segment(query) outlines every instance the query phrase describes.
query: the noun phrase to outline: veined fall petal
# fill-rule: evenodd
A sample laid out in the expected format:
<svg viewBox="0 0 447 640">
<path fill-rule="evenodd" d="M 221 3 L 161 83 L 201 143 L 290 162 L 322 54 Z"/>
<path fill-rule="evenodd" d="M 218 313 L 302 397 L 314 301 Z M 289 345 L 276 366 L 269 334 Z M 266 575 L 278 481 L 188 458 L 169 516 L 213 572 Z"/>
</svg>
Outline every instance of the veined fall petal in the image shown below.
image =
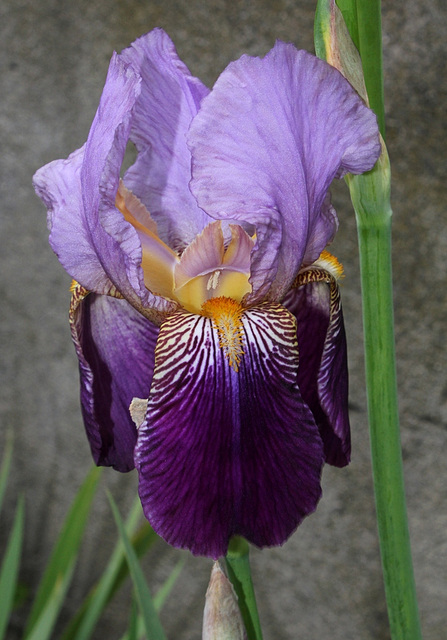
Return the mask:
<svg viewBox="0 0 447 640">
<path fill-rule="evenodd" d="M 75 284 L 70 311 L 70 323 L 73 340 L 79 361 L 81 385 L 81 403 L 85 427 L 95 462 L 99 465 L 111 466 L 120 471 L 127 471 L 134 468 L 133 454 L 137 436 L 137 432 L 129 412 L 129 405 L 135 396 L 148 396 L 154 363 L 154 354 L 158 328 L 148 321 L 124 300 L 90 293 Z"/>
<path fill-rule="evenodd" d="M 244 353 L 237 371 L 232 367 L 209 318 L 180 311 L 169 317 L 160 329 L 155 356 L 155 366 L 145 422 L 140 426 L 135 460 L 140 476 L 140 496 L 146 516 L 158 532 L 171 544 L 216 558 L 225 553 L 230 536 L 241 535 L 258 546 L 280 544 L 296 527 L 303 517 L 314 510 L 321 494 L 319 481 L 323 459 L 323 445 L 311 411 L 303 400 L 297 383 L 298 351 L 294 317 L 281 306 L 264 304 L 241 315 Z"/>
</svg>

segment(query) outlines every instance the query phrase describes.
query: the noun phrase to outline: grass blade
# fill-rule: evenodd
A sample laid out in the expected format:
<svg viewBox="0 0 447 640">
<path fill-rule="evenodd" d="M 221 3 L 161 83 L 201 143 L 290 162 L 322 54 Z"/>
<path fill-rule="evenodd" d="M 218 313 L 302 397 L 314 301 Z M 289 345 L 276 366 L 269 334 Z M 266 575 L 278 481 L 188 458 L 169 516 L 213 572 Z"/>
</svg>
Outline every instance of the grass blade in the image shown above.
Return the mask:
<svg viewBox="0 0 447 640">
<path fill-rule="evenodd" d="M 66 567 L 63 573 L 61 572 L 54 582 L 52 589 L 45 601 L 45 603 L 29 635 L 25 635 L 24 640 L 50 640 L 57 617 L 65 599 L 68 588 L 70 584 L 74 569 L 76 559 L 75 555 Z"/>
<path fill-rule="evenodd" d="M 0 513 L 2 505 L 4 494 L 6 489 L 7 481 L 11 464 L 13 444 L 12 443 L 12 436 L 8 434 L 3 455 L 2 464 L 0 474 Z"/>
<path fill-rule="evenodd" d="M 13 605 L 21 554 L 23 535 L 24 513 L 24 502 L 22 497 L 19 500 L 13 525 L 2 564 L 0 575 L 0 639 L 4 637 L 5 632 Z"/>
<path fill-rule="evenodd" d="M 165 582 L 158 591 L 153 600 L 156 611 L 160 611 L 164 604 L 180 574 L 186 562 L 186 556 L 183 556 L 177 563 Z M 139 614 L 137 621 L 137 625 L 136 638 L 144 638 L 144 626 L 142 617 Z M 130 629 L 122 636 L 121 640 L 132 640 L 131 629 Z"/>
<path fill-rule="evenodd" d="M 101 471 L 98 467 L 94 467 L 87 476 L 74 500 L 67 516 L 62 530 L 40 583 L 38 591 L 25 630 L 25 636 L 30 634 L 47 605 L 49 599 L 57 603 L 61 584 L 65 584 L 66 577 L 70 576 L 86 524 L 89 512 Z"/>
<path fill-rule="evenodd" d="M 131 615 L 127 634 L 128 640 L 138 640 L 138 606 L 134 595 L 132 600 Z"/>
<path fill-rule="evenodd" d="M 238 602 L 242 617 L 246 628 L 248 640 L 262 640 L 262 633 L 251 575 L 249 559 L 249 547 L 248 543 L 244 538 L 235 536 L 231 539 L 226 557 L 225 557 L 228 573 L 228 577 L 233 585 L 235 591 L 238 598 Z"/>
<path fill-rule="evenodd" d="M 145 632 L 148 640 L 167 640 L 154 606 L 153 600 L 143 574 L 137 557 L 126 533 L 125 528 L 117 507 L 111 495 L 109 493 L 109 499 L 114 517 L 124 546 L 130 573 L 134 584 L 135 591 L 141 614 L 143 619 Z"/>
<path fill-rule="evenodd" d="M 80 609 L 61 636 L 61 640 L 88 640 L 92 633 L 103 611 L 121 585 L 128 576 L 129 572 L 123 545 L 120 539 L 112 554 L 106 569 L 97 583 L 88 595 Z M 131 542 L 137 557 L 141 557 L 159 538 L 146 521 L 137 531 L 142 512 L 140 501 L 137 497 L 125 524 L 126 533 L 131 538 Z"/>
</svg>

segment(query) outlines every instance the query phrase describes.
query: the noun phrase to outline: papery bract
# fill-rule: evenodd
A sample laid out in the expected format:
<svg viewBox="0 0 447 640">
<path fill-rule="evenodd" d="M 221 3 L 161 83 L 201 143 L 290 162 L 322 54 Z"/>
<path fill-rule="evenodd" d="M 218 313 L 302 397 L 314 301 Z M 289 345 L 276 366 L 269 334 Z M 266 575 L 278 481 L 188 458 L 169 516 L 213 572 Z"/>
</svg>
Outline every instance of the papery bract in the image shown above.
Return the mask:
<svg viewBox="0 0 447 640">
<path fill-rule="evenodd" d="M 336 69 L 291 45 L 279 42 L 263 59 L 244 56 L 226 67 L 211 92 L 188 72 L 167 35 L 157 28 L 112 58 L 100 104 L 85 145 L 66 160 L 55 161 L 37 171 L 33 184 L 49 211 L 50 243 L 66 270 L 75 279 L 70 316 L 73 337 L 80 364 L 83 415 L 95 462 L 125 471 L 137 465 L 143 510 L 157 532 L 172 544 L 215 558 L 225 553 L 230 536 L 241 535 L 260 547 L 283 543 L 320 499 L 320 474 L 324 460 L 341 467 L 349 461 L 350 447 L 347 396 L 346 343 L 337 281 L 342 267 L 324 250 L 335 235 L 338 222 L 327 191 L 334 177 L 371 170 L 380 152 L 376 118 Z M 129 140 L 137 147 L 137 160 L 120 180 L 120 170 Z"/>
</svg>

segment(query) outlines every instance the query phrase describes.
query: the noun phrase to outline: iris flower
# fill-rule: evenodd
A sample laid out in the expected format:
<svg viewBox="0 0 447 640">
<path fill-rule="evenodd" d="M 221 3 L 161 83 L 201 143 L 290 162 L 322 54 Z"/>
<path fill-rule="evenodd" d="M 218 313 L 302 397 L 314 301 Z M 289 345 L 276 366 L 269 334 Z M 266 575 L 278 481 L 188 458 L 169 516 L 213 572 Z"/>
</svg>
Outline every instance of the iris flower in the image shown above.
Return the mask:
<svg viewBox="0 0 447 640">
<path fill-rule="evenodd" d="M 343 467 L 350 459 L 350 437 L 348 417 L 346 344 L 338 284 L 343 268 L 326 250 L 337 229 L 337 218 L 327 192 L 334 177 L 371 170 L 380 152 L 376 118 L 337 70 L 291 44 L 278 42 L 264 58 L 244 56 L 227 66 L 210 92 L 181 62 L 169 37 L 157 28 L 112 58 L 100 103 L 85 145 L 63 160 L 54 161 L 37 171 L 33 184 L 48 209 L 50 245 L 73 280 L 70 323 L 80 368 L 83 419 L 95 462 L 124 472 L 136 467 L 139 475 L 139 492 L 144 511 L 153 528 L 172 545 L 216 558 L 226 552 L 230 536 L 241 535 L 259 547 L 282 544 L 306 515 L 315 509 L 321 493 L 320 478 L 324 462 Z M 119 178 L 129 140 L 136 148 L 136 162 Z"/>
</svg>

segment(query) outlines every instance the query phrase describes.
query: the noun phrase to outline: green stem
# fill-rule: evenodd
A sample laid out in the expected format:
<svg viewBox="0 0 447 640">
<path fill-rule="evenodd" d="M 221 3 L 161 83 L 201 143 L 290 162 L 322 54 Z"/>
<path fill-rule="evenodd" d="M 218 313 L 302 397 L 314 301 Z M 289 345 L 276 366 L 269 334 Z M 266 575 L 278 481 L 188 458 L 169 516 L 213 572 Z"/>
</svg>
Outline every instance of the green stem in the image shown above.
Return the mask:
<svg viewBox="0 0 447 640">
<path fill-rule="evenodd" d="M 383 86 L 382 53 L 381 10 L 381 0 L 337 0 L 337 4 L 343 15 L 354 43 L 360 52 L 367 91 L 371 107 L 377 116 L 380 132 L 385 139 L 384 90 Z"/>
<path fill-rule="evenodd" d="M 357 217 L 362 289 L 367 393 L 373 476 L 379 536 L 390 627 L 392 640 L 421 640 L 421 634 L 413 571 L 406 507 L 399 427 L 395 360 L 391 258 L 391 212 L 383 214 L 364 211 L 360 200 L 355 202 L 357 192 L 354 187 L 351 192 Z M 348 183 L 360 179 L 367 176 L 349 177 Z"/>
<path fill-rule="evenodd" d="M 386 595 L 392 640 L 419 640 L 421 635 L 413 572 L 406 508 L 399 426 L 395 359 L 391 257 L 391 242 L 390 167 L 386 146 L 381 139 L 382 151 L 374 169 L 362 175 L 346 175 L 357 220 L 361 271 L 367 394 L 375 500 Z M 360 52 L 369 102 L 376 113 L 383 134 L 384 123 L 380 0 L 336 0 L 352 39 Z M 318 0 L 315 28 L 315 43 L 317 54 L 333 63 L 361 90 L 358 80 L 359 63 L 352 53 L 352 47 L 333 0 Z"/>
<path fill-rule="evenodd" d="M 247 640 L 262 640 L 262 634 L 251 575 L 249 560 L 249 546 L 247 541 L 241 537 L 233 537 L 230 542 L 228 552 L 226 556 L 226 564 L 229 578 L 232 583 L 238 598 L 238 602 L 241 613 L 247 632 Z"/>
</svg>

